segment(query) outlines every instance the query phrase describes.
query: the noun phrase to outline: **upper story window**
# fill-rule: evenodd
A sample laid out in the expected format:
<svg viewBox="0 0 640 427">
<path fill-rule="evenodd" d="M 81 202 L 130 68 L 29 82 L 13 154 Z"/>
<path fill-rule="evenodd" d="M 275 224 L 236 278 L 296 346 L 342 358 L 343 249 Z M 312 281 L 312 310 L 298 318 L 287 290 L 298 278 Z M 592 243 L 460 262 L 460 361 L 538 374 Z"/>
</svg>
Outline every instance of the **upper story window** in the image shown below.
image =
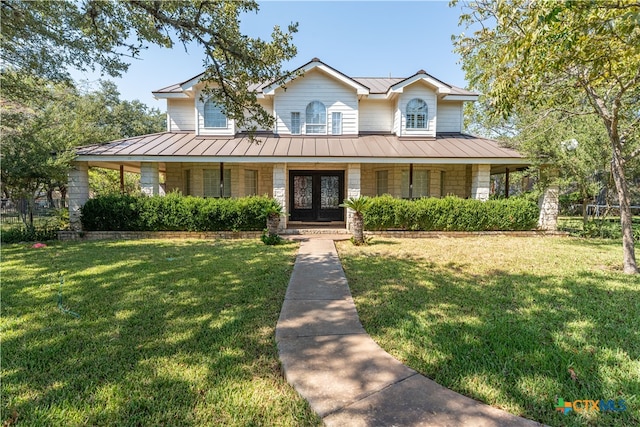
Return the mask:
<svg viewBox="0 0 640 427">
<path fill-rule="evenodd" d="M 313 101 L 307 105 L 306 110 L 306 134 L 326 134 L 326 128 L 327 118 L 326 107 L 322 102 L 318 101 Z"/>
<path fill-rule="evenodd" d="M 301 129 L 300 112 L 291 112 L 291 134 L 297 135 L 301 134 Z"/>
<path fill-rule="evenodd" d="M 222 110 L 220 106 L 216 104 L 213 100 L 207 100 L 204 105 L 204 128 L 227 128 L 227 119 Z"/>
<path fill-rule="evenodd" d="M 332 134 L 335 135 L 341 135 L 342 133 L 342 113 L 340 112 L 333 112 L 332 115 Z"/>
<path fill-rule="evenodd" d="M 421 99 L 415 98 L 408 102 L 406 109 L 406 129 L 427 129 L 427 113 L 428 111 L 426 102 Z"/>
</svg>

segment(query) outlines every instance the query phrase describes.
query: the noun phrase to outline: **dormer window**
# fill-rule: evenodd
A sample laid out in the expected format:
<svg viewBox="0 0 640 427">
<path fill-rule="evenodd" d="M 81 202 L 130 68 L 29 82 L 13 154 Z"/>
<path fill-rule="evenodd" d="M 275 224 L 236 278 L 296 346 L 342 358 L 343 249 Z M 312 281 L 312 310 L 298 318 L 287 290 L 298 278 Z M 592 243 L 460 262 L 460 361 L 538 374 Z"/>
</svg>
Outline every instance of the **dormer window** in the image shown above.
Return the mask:
<svg viewBox="0 0 640 427">
<path fill-rule="evenodd" d="M 415 98 L 407 102 L 406 111 L 406 129 L 427 129 L 427 113 L 428 111 L 426 102 L 421 99 Z"/>
<path fill-rule="evenodd" d="M 307 134 L 326 134 L 327 118 L 326 107 L 322 102 L 318 101 L 313 101 L 307 105 L 306 110 L 306 118 L 305 122 Z"/>
<path fill-rule="evenodd" d="M 227 128 L 227 119 L 222 110 L 220 106 L 210 99 L 205 102 L 204 107 L 203 113 L 204 117 L 204 128 Z"/>
</svg>

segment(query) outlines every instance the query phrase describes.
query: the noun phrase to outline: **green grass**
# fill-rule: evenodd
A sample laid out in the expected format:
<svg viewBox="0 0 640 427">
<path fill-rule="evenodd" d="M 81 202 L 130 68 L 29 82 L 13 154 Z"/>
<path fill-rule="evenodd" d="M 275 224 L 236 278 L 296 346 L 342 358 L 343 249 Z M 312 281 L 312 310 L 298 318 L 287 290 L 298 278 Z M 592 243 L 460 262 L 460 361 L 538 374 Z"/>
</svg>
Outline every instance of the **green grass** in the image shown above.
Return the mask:
<svg viewBox="0 0 640 427">
<path fill-rule="evenodd" d="M 363 326 L 382 347 L 404 363 L 449 388 L 515 414 L 554 426 L 597 425 L 627 426 L 640 424 L 640 277 L 621 274 L 622 255 L 619 241 L 564 238 L 533 238 L 484 237 L 411 240 L 379 240 L 367 247 L 354 247 L 348 242 L 338 242 L 339 252 Z M 558 397 L 568 401 L 588 399 L 625 400 L 627 408 L 624 412 L 587 413 L 563 415 L 554 410 Z"/>
<path fill-rule="evenodd" d="M 307 404 L 284 380 L 277 355 L 274 330 L 298 246 L 294 244 L 267 247 L 258 241 L 146 241 L 75 243 L 54 243 L 43 249 L 33 249 L 26 245 L 5 245 L 2 250 L 1 326 L 2 330 L 2 421 L 10 421 L 16 413 L 18 424 L 56 426 L 91 425 L 164 425 L 168 426 L 255 425 L 316 425 L 320 423 Z M 58 309 L 59 273 L 65 278 L 62 290 L 64 307 L 81 315 L 77 318 Z"/>
</svg>

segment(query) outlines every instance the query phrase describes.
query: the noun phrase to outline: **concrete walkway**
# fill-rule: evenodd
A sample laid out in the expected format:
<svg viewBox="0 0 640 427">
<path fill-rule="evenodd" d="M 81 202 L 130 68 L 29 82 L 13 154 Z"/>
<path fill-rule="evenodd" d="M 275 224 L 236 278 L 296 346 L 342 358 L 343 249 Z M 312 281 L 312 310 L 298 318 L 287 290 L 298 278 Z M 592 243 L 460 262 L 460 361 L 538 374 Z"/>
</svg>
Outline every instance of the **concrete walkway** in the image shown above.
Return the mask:
<svg viewBox="0 0 640 427">
<path fill-rule="evenodd" d="M 378 346 L 364 330 L 360 322 L 334 243 L 329 236 L 302 240 L 276 330 L 276 339 L 286 378 L 322 418 L 327 426 L 539 426 L 540 424 L 507 413 L 456 393 L 441 386 L 402 364 Z"/>
</svg>

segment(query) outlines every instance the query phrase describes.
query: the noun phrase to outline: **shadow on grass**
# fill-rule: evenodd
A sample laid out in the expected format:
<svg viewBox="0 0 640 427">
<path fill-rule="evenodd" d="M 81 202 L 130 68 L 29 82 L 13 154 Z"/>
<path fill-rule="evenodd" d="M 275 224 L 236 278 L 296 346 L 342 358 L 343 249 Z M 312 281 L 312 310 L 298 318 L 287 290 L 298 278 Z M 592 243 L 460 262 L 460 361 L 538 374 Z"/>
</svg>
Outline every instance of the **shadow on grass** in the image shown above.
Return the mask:
<svg viewBox="0 0 640 427">
<path fill-rule="evenodd" d="M 342 255 L 343 263 L 361 320 L 366 329 L 384 348 L 409 366 L 451 389 L 519 415 L 551 425 L 640 425 L 638 361 L 640 357 L 640 283 L 637 277 L 580 271 L 564 276 L 541 273 L 511 273 L 496 268 L 483 274 L 471 273 L 464 262 L 435 263 L 421 258 L 390 256 Z M 608 412 L 566 416 L 556 412 L 554 408 L 558 398 L 570 401 L 581 399 L 626 399 L 628 410 L 618 413 Z M 571 241 L 569 245 L 582 246 L 581 241 Z"/>
<path fill-rule="evenodd" d="M 3 248 L 2 322 L 3 327 L 2 360 L 3 418 L 15 410 L 19 421 L 31 425 L 229 425 L 318 423 L 307 404 L 288 387 L 281 375 L 274 338 L 274 330 L 292 267 L 296 245 L 269 247 L 254 241 L 200 241 L 196 242 L 130 241 L 56 244 L 40 250 L 16 246 Z M 81 315 L 77 319 L 57 309 L 58 278 L 60 274 L 65 278 L 62 287 L 65 306 Z"/>
</svg>

